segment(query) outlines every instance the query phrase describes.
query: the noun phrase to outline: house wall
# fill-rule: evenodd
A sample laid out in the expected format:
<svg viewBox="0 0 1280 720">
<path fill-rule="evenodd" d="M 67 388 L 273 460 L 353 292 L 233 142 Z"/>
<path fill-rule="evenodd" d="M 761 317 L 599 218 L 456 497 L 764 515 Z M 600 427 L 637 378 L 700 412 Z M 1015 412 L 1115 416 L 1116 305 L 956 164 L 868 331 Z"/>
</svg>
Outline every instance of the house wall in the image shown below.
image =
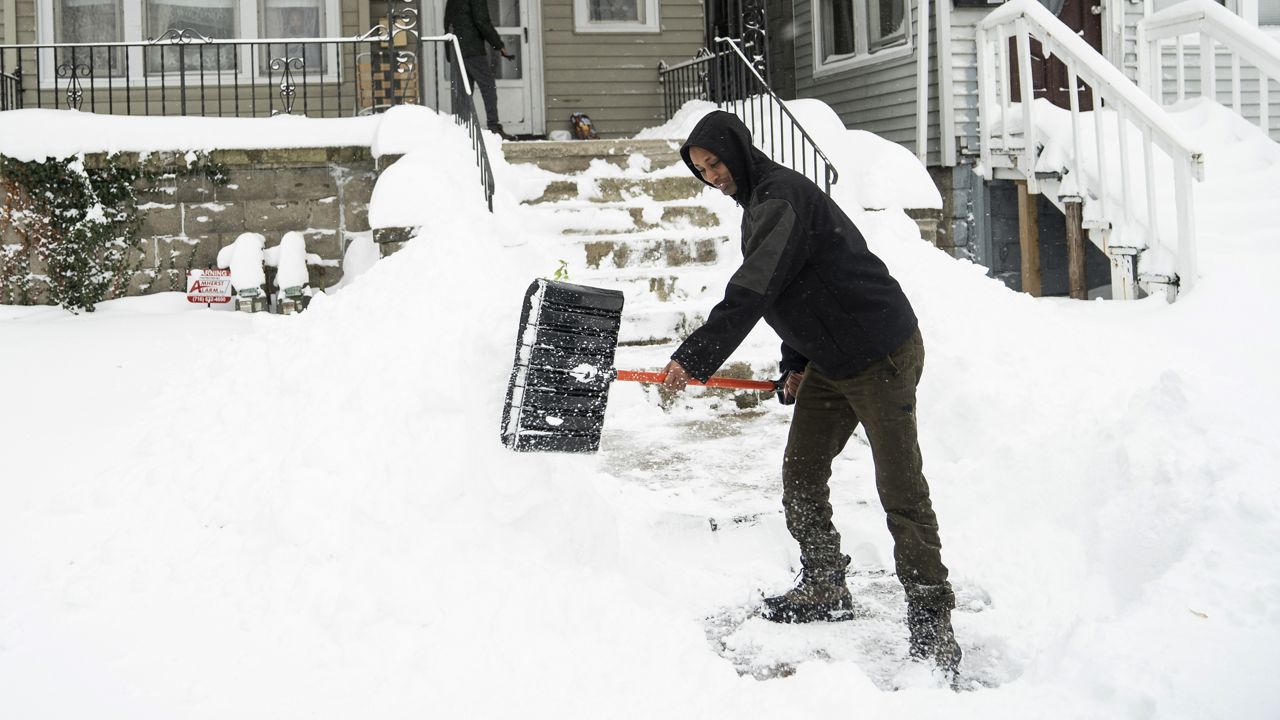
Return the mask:
<svg viewBox="0 0 1280 720">
<path fill-rule="evenodd" d="M 31 43 L 36 42 L 36 9 L 35 0 L 11 0 L 2 6 L 5 10 L 5 32 L 6 42 L 21 43 Z M 11 21 L 14 26 L 12 30 L 8 27 Z M 8 14 L 11 9 L 13 13 L 12 17 Z"/>
<path fill-rule="evenodd" d="M 813 0 L 794 0 L 796 87 L 797 96 L 821 99 L 834 109 L 847 127 L 869 131 L 915 151 L 917 126 L 917 61 L 915 52 L 905 56 L 858 66 L 850 70 L 814 77 Z M 928 119 L 928 165 L 940 165 L 938 82 L 936 47 L 938 35 L 931 19 L 929 104 Z M 913 3 L 911 8 L 913 44 L 919 32 L 918 3 Z"/>
<path fill-rule="evenodd" d="M 542 4 L 544 74 L 547 131 L 568 130 L 570 114 L 581 111 L 590 116 L 601 137 L 626 137 L 644 128 L 659 125 L 665 121 L 661 89 L 658 80 L 658 62 L 664 60 L 672 64 L 692 58 L 703 45 L 704 8 L 699 0 L 661 0 L 659 10 L 661 33 L 578 33 L 574 31 L 573 0 L 546 0 Z"/>
<path fill-rule="evenodd" d="M 199 89 L 198 72 L 188 74 L 187 102 L 183 105 L 176 80 L 164 86 L 153 79 L 148 83 L 137 77 L 125 88 L 122 78 L 108 79 L 105 75 L 80 81 L 84 94 L 80 110 L 119 114 L 232 116 L 267 116 L 284 108 L 277 75 L 272 83 L 263 75 L 250 86 L 242 78 L 218 78 L 215 73 L 206 77 L 203 91 Z M 346 46 L 342 51 L 342 82 L 322 82 L 295 74 L 296 94 L 292 111 L 314 117 L 349 116 L 357 110 L 357 53 L 368 53 L 369 46 Z M 0 51 L 0 63 L 10 70 L 21 64 L 25 71 L 22 100 L 25 108 L 67 108 L 67 84 L 50 76 L 37 84 L 36 51 L 29 49 Z M 11 23 L 7 14 L 3 18 L 5 31 L 16 36 L 18 45 L 38 42 L 37 0 L 0 0 L 0 9 L 14 3 L 16 21 Z M 370 27 L 368 5 L 358 0 L 341 0 L 339 7 L 339 36 L 350 37 L 364 32 Z M 363 77 L 370 77 L 367 63 Z"/>
<path fill-rule="evenodd" d="M 1257 126 L 1261 117 L 1260 107 L 1259 74 L 1256 69 L 1242 62 L 1240 77 L 1240 114 Z M 1215 57 L 1215 81 L 1216 101 L 1231 108 L 1233 103 L 1231 74 L 1232 66 L 1230 57 L 1223 48 L 1218 47 Z M 1164 49 L 1161 56 L 1161 84 L 1164 105 L 1177 102 L 1177 62 L 1175 49 L 1171 46 Z M 1201 92 L 1199 47 L 1191 44 L 1193 39 L 1189 39 L 1184 56 L 1185 93 L 1188 98 L 1199 97 Z M 1272 139 L 1280 142 L 1280 81 L 1272 80 L 1269 85 L 1269 127 L 1267 131 Z"/>
</svg>

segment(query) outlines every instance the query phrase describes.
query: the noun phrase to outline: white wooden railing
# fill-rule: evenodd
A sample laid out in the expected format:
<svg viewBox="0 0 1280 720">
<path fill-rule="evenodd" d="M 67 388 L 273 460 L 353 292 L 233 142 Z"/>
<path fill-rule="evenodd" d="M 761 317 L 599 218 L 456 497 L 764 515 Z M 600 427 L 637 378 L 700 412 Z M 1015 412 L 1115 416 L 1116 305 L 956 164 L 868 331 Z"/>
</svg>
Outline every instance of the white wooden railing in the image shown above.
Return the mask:
<svg viewBox="0 0 1280 720">
<path fill-rule="evenodd" d="M 1067 66 L 1070 90 L 1070 134 L 1063 182 L 1089 206 L 1085 212 L 1123 230 L 1105 250 L 1123 255 L 1163 248 L 1172 255 L 1176 282 L 1168 278 L 1170 295 L 1195 284 L 1196 249 L 1193 181 L 1203 180 L 1203 156 L 1157 104 L 1067 26 L 1035 0 L 1013 0 L 990 13 L 977 27 L 979 75 L 979 117 L 982 163 L 987 179 L 992 178 L 992 152 L 998 139 L 1001 154 L 1012 156 L 1016 171 L 1025 178 L 1030 192 L 1041 192 L 1035 169 L 1041 145 L 1039 115 L 1058 111 L 1045 101 L 1029 101 L 1033 96 L 1030 43 L 1033 38 Z M 1168 195 L 1158 192 L 1155 173 L 1157 150 L 1168 156 L 1173 164 L 1172 209 Z M 1015 39 L 1020 95 L 1024 102 L 1011 101 L 1009 38 Z M 1137 277 L 1116 277 L 1113 271 L 1113 292 L 1117 298 L 1134 296 Z M 1129 155 L 1130 127 L 1140 135 L 1142 166 L 1135 169 Z M 1104 111 L 1080 112 L 1080 82 L 1092 89 L 1094 108 L 1105 107 Z M 1174 212 L 1176 244 L 1161 236 L 1159 218 Z M 1081 143 L 1081 126 L 1091 114 L 1094 127 L 1094 143 Z M 1109 174 L 1108 162 L 1119 160 L 1119 180 Z M 1104 116 L 1115 115 L 1110 136 L 1104 129 Z M 1138 198 L 1145 196 L 1145 214 L 1139 214 Z M 1133 177 L 1135 170 L 1145 174 L 1140 186 Z M 1161 282 L 1149 272 L 1151 283 Z"/>
<path fill-rule="evenodd" d="M 1188 0 L 1150 16 L 1139 23 L 1137 32 L 1140 81 L 1145 91 L 1158 103 L 1164 104 L 1163 52 L 1168 40 L 1173 40 L 1173 58 L 1176 102 L 1185 100 L 1190 90 L 1187 69 L 1189 56 L 1194 52 L 1194 62 L 1198 64 L 1198 95 L 1218 100 L 1218 44 L 1223 46 L 1230 62 L 1230 104 L 1238 115 L 1245 116 L 1242 91 L 1246 82 L 1241 64 L 1247 63 L 1254 68 L 1258 102 L 1258 116 L 1253 119 L 1265 133 L 1270 131 L 1270 84 L 1280 81 L 1280 42 L 1211 0 Z"/>
</svg>

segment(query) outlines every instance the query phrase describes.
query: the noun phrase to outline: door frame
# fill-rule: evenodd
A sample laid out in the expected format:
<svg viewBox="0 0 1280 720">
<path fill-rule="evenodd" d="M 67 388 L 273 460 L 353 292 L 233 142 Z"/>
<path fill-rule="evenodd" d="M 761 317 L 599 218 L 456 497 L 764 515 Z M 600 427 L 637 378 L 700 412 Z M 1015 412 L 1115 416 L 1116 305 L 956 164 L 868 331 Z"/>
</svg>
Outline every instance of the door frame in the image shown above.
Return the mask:
<svg viewBox="0 0 1280 720">
<path fill-rule="evenodd" d="M 538 0 L 521 0 L 525 21 L 526 38 L 522 45 L 525 54 L 524 63 L 527 94 L 529 99 L 530 135 L 546 135 L 545 75 L 544 71 L 542 2 Z M 443 16 L 446 0 L 421 0 L 422 33 L 427 36 L 444 34 Z M 438 65 L 431 74 L 442 87 L 447 87 L 449 68 L 447 64 L 436 63 Z M 441 97 L 441 109 L 450 111 L 448 93 Z M 476 96 L 473 101 L 480 103 L 480 99 Z"/>
</svg>

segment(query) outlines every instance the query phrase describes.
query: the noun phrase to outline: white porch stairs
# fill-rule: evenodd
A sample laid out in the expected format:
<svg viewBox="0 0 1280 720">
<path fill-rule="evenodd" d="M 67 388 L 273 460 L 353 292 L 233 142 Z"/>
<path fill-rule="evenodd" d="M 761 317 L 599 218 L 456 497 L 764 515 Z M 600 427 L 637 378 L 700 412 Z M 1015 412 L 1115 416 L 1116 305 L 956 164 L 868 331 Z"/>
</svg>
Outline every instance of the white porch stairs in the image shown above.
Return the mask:
<svg viewBox="0 0 1280 720">
<path fill-rule="evenodd" d="M 1081 202 L 1085 235 L 1111 259 L 1113 297 L 1129 299 L 1162 292 L 1170 300 L 1194 285 L 1197 275 L 1196 188 L 1205 182 L 1205 139 L 1185 130 L 1165 108 L 1165 86 L 1172 81 L 1177 101 L 1190 99 L 1186 36 L 1195 37 L 1198 93 L 1215 104 L 1230 94 L 1231 109 L 1241 118 L 1269 130 L 1267 87 L 1280 79 L 1280 44 L 1210 0 L 1189 0 L 1141 21 L 1137 48 L 1144 88 L 1131 80 L 1035 0 L 1013 0 L 988 15 L 979 25 L 976 38 L 979 69 L 979 119 L 982 171 L 986 178 L 1025 180 L 1029 192 L 1043 194 L 1065 213 L 1067 202 Z M 1013 102 L 1009 78 L 1016 65 L 1021 98 L 1032 97 L 1030 43 L 1033 39 L 1068 67 L 1070 108 L 1053 108 L 1047 101 Z M 1249 117 L 1241 100 L 1245 83 L 1256 83 L 1260 117 Z M 1087 85 L 1102 111 L 1082 111 L 1080 93 Z M 1219 83 L 1216 69 L 1224 60 L 1230 63 L 1229 83 Z M 1198 63 L 1203 54 L 1215 58 L 1215 62 Z"/>
</svg>

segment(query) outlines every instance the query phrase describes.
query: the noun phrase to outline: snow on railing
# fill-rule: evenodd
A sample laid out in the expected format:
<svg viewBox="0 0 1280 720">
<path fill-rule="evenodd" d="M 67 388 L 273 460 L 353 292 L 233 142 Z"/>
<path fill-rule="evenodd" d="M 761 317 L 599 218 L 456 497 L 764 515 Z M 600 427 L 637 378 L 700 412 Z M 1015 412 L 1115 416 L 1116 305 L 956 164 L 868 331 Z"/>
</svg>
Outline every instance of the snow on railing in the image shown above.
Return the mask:
<svg viewBox="0 0 1280 720">
<path fill-rule="evenodd" d="M 1230 65 L 1231 108 L 1239 115 L 1245 116 L 1242 91 L 1245 80 L 1241 62 L 1249 63 L 1256 72 L 1258 111 L 1256 122 L 1264 132 L 1270 132 L 1270 110 L 1269 87 L 1272 82 L 1280 82 L 1280 42 L 1211 0 L 1188 0 L 1154 14 L 1139 23 L 1137 32 L 1140 81 L 1145 91 L 1159 104 L 1164 104 L 1163 52 L 1168 45 L 1164 41 L 1173 40 L 1173 57 L 1176 102 L 1184 101 L 1191 90 L 1187 75 L 1188 59 L 1198 64 L 1198 95 L 1217 101 L 1218 44 L 1226 49 Z"/>
<path fill-rule="evenodd" d="M 1033 102 L 1031 40 L 1040 41 L 1046 58 L 1051 55 L 1064 63 L 1068 71 L 1070 107 L 1069 149 L 1063 155 L 1063 189 L 1080 195 L 1088 214 L 1111 222 L 1124 230 L 1111 235 L 1107 248 L 1113 256 L 1143 251 L 1144 259 L 1155 256 L 1145 250 L 1165 250 L 1174 258 L 1170 269 L 1157 265 L 1128 269 L 1129 277 L 1113 277 L 1115 297 L 1133 297 L 1139 271 L 1152 285 L 1168 281 L 1171 299 L 1177 288 L 1187 289 L 1195 282 L 1196 260 L 1193 180 L 1203 180 L 1203 156 L 1156 102 L 1148 97 L 1121 72 L 1036 0 L 1013 0 L 990 13 L 977 27 L 979 75 L 979 117 L 982 167 L 987 178 L 992 179 L 992 149 L 998 134 L 1003 152 L 1012 156 L 1031 193 L 1040 193 L 1037 163 L 1042 143 L 1037 129 L 1053 123 L 1037 116 L 1046 113 L 1047 102 Z M 1172 160 L 1174 185 L 1172 197 L 1156 191 L 1156 156 L 1162 154 Z M 1092 90 L 1094 106 L 1114 110 L 1116 133 L 1104 131 L 1104 119 L 1110 112 L 1080 112 L 1081 82 Z M 1136 185 L 1128 149 L 1131 126 L 1140 136 L 1144 182 Z M 1176 244 L 1170 247 L 1160 229 L 1160 218 L 1168 213 L 1160 201 L 1175 205 Z M 1016 64 L 1022 102 L 1011 101 L 1009 39 L 1016 42 Z M 1092 115 L 1094 127 L 1092 148 L 1080 140 L 1085 115 Z M 1119 188 L 1108 187 L 1117 180 L 1108 172 L 1108 160 L 1119 156 Z M 1145 195 L 1145 218 L 1138 214 L 1136 197 Z M 1084 182 L 1086 165 L 1092 173 L 1091 183 Z M 1118 150 L 1110 145 L 1109 134 L 1116 136 Z M 1177 278 L 1161 278 L 1169 270 Z M 1020 146 L 1015 141 L 1015 132 L 1020 132 Z"/>
</svg>

